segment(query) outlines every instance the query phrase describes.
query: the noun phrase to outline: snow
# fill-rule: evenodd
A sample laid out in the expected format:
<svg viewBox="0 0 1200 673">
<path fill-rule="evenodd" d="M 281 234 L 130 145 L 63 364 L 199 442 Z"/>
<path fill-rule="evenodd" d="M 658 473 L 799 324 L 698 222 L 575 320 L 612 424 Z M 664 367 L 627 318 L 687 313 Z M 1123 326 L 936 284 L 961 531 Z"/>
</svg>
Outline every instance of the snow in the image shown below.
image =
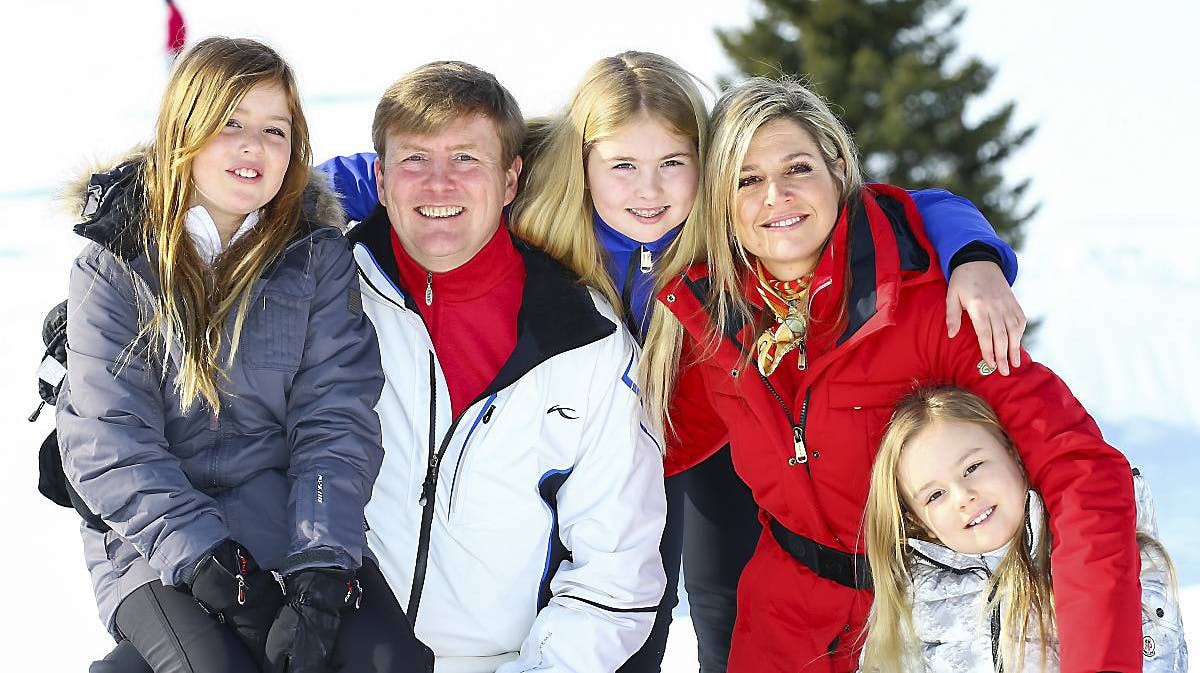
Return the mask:
<svg viewBox="0 0 1200 673">
<path fill-rule="evenodd" d="M 5 321 L 0 369 L 10 442 L 5 500 L 16 535 L 0 555 L 7 670 L 79 671 L 112 646 L 97 619 L 73 512 L 46 502 L 35 492 L 36 448 L 53 424 L 50 412 L 33 424 L 23 420 L 37 403 L 33 372 L 41 356 L 40 329 L 44 312 L 65 296 L 68 266 L 83 242 L 69 231 L 72 218 L 52 202 L 57 186 L 93 157 L 109 157 L 148 137 L 165 74 L 161 57 L 162 3 L 149 0 L 109 3 L 58 0 L 23 4 L 21 20 L 4 23 L 0 55 L 5 64 L 2 89 L 12 95 L 0 109 L 6 161 L 0 168 L 0 312 Z M 1193 481 L 1200 472 L 1200 365 L 1196 352 L 1200 318 L 1197 222 L 1150 189 L 1116 193 L 1101 216 L 1077 215 L 1053 199 L 1031 229 L 1017 290 L 1030 315 L 1044 319 L 1031 352 L 1062 375 L 1100 423 L 1110 442 L 1124 450 L 1150 481 L 1157 500 L 1161 538 L 1175 557 L 1193 653 L 1200 650 L 1200 527 L 1194 514 Z M 264 36 L 291 58 L 299 74 L 317 157 L 368 149 L 370 119 L 377 94 L 402 71 L 433 58 L 461 58 L 494 70 L 532 113 L 557 106 L 592 59 L 627 48 L 649 48 L 672 56 L 707 78 L 727 70 L 709 26 L 744 24 L 748 9 L 736 1 L 705 12 L 629 0 L 611 1 L 607 12 L 587 17 L 588 33 L 582 36 L 562 5 L 544 0 L 522 6 L 523 17 L 539 17 L 541 30 L 528 30 L 497 2 L 464 10 L 460 3 L 423 3 L 419 20 L 405 3 L 339 2 L 335 12 L 295 12 L 295 4 L 276 0 L 246 4 L 215 0 L 182 4 L 194 37 L 215 33 Z M 683 601 L 670 635 L 665 671 L 695 671 L 695 640 Z M 1134 146 L 1112 163 L 1116 169 L 1142 168 L 1144 146 Z M 1059 185 L 1065 171 L 1030 166 L 1036 185 Z M 1107 195 L 1063 188 L 1068 203 L 1092 203 Z M 620 18 L 637 14 L 648 25 L 669 26 L 671 30 L 636 32 Z M 343 54 L 330 49 L 341 36 L 356 36 L 355 49 Z M 452 25 L 452 32 L 415 29 L 415 25 Z M 1182 163 L 1174 168 L 1154 166 L 1160 176 L 1188 169 Z M 1141 209 L 1124 204 L 1132 198 L 1154 202 Z M 1047 128 L 1066 135 L 1070 126 L 1059 121 Z M 53 44 L 46 45 L 43 26 L 54 26 Z M 1085 161 L 1094 175 L 1103 159 Z M 478 21 L 459 20 L 469 10 Z"/>
</svg>

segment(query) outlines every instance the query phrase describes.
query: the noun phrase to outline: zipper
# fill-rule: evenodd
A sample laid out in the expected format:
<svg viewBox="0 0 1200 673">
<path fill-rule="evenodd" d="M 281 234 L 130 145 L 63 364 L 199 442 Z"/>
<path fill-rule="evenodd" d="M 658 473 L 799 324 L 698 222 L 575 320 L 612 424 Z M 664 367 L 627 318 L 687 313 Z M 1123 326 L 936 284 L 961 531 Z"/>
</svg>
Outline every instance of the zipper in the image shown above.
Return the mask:
<svg viewBox="0 0 1200 673">
<path fill-rule="evenodd" d="M 794 456 L 788 459 L 788 466 L 804 465 L 806 470 L 811 474 L 808 464 L 809 457 L 805 441 L 805 431 L 809 404 L 811 393 L 811 387 L 806 387 L 804 400 L 800 412 L 799 423 L 794 420 L 790 409 L 775 387 L 770 382 L 766 376 L 759 372 L 760 377 L 781 407 L 792 429 L 793 439 Z"/>
<path fill-rule="evenodd" d="M 427 281 L 425 293 L 425 302 L 426 306 L 431 306 L 433 301 L 432 272 L 427 270 Z"/>
<path fill-rule="evenodd" d="M 434 352 L 429 350 L 429 373 L 430 411 L 428 441 L 428 467 L 419 498 L 422 513 L 414 569 L 413 582 L 406 614 L 411 625 L 415 625 L 426 573 L 434 506 L 433 492 L 436 486 L 440 458 L 436 450 L 436 419 L 437 397 L 436 362 Z"/>
<path fill-rule="evenodd" d="M 640 269 L 641 273 L 646 274 L 651 272 L 653 267 L 652 251 L 643 245 L 639 246 L 640 256 Z"/>
<path fill-rule="evenodd" d="M 494 401 L 497 395 L 493 393 L 485 403 L 483 409 L 477 414 L 475 422 L 468 432 L 461 449 L 452 479 L 451 486 L 449 515 L 451 519 L 456 511 L 460 492 L 459 483 L 460 470 L 463 466 L 470 441 L 480 424 L 485 425 L 489 423 L 496 407 Z M 465 472 L 462 477 L 465 481 Z"/>
<path fill-rule="evenodd" d="M 626 324 L 632 334 L 639 334 L 639 330 L 634 316 L 632 304 L 632 295 L 635 278 L 635 268 L 638 264 L 639 254 L 632 254 L 627 265 L 626 274 L 621 294 L 622 307 Z"/>
<path fill-rule="evenodd" d="M 406 615 L 411 625 L 415 625 L 427 570 L 433 518 L 435 513 L 437 484 L 439 476 L 440 464 L 464 415 L 454 418 L 439 446 L 436 439 L 437 377 L 435 352 L 429 351 L 430 418 L 428 444 L 429 460 L 418 503 L 422 508 L 422 513 L 414 567 L 413 581 Z M 477 398 L 469 406 L 473 406 L 481 398 Z"/>
<path fill-rule="evenodd" d="M 995 673 L 1003 673 L 1004 669 L 999 657 L 1001 618 L 999 600 L 994 603 L 990 621 L 991 644 L 993 667 Z M 988 599 L 988 601 L 993 601 L 999 587 L 994 585 Z M 988 575 L 990 579 L 990 571 Z"/>
</svg>

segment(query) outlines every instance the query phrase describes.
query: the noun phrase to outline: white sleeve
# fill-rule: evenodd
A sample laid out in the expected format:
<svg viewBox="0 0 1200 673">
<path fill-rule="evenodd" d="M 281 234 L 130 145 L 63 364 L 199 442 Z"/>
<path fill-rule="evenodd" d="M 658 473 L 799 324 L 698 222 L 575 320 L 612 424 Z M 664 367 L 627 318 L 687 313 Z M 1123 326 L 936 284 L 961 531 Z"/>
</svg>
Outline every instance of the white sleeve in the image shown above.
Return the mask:
<svg viewBox="0 0 1200 673">
<path fill-rule="evenodd" d="M 570 556 L 560 564 L 551 582 L 549 603 L 538 613 L 517 659 L 500 667 L 496 673 L 516 673 L 526 671 L 570 671 L 578 673 L 612 673 L 641 648 L 650 633 L 666 582 L 659 549 L 666 513 L 660 438 L 650 434 L 633 380 L 638 365 L 635 347 L 623 329 L 606 339 L 590 382 L 591 389 L 578 461 L 557 493 L 559 535 Z"/>
</svg>

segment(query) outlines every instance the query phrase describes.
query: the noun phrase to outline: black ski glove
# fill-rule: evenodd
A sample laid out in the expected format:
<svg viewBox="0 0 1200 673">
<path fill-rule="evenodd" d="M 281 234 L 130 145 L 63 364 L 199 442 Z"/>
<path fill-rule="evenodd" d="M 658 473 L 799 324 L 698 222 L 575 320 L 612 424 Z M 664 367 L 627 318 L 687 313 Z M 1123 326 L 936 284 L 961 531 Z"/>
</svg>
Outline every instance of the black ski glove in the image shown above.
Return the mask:
<svg viewBox="0 0 1200 673">
<path fill-rule="evenodd" d="M 259 568 L 249 551 L 233 540 L 226 539 L 198 562 L 190 587 L 191 594 L 203 609 L 234 630 L 261 666 L 265 660 L 264 655 L 269 629 L 285 600 L 284 589 L 273 573 Z"/>
<path fill-rule="evenodd" d="M 285 578 L 287 590 L 287 603 L 279 613 L 267 636 L 266 655 L 268 673 L 325 673 L 328 669 L 343 613 L 359 608 L 362 594 L 361 587 L 353 571 L 330 568 L 317 568 L 299 571 Z"/>
</svg>

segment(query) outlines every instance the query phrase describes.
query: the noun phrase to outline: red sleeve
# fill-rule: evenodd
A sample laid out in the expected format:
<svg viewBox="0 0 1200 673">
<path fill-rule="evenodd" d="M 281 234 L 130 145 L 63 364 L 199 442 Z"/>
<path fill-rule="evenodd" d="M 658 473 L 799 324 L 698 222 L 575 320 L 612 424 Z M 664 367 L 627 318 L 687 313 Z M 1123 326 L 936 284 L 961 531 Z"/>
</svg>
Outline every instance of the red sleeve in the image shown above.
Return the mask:
<svg viewBox="0 0 1200 673">
<path fill-rule="evenodd" d="M 665 455 L 664 472 L 666 476 L 672 476 L 691 468 L 707 459 L 729 441 L 727 428 L 712 405 L 703 373 L 704 367 L 696 361 L 696 350 L 691 337 L 685 334 L 680 360 L 680 369 L 669 407 L 669 421 L 666 432 L 667 448 Z"/>
<path fill-rule="evenodd" d="M 978 366 L 981 361 L 977 338 L 968 320 L 954 339 L 947 339 L 941 302 L 928 316 L 925 336 L 936 359 L 929 367 L 943 379 L 982 395 L 996 410 L 1001 421 L 1011 435 L 1026 466 L 1032 485 L 1043 496 L 1053 540 L 1052 554 L 1053 580 L 1062 672 L 1141 671 L 1141 603 L 1139 577 L 1140 560 L 1135 538 L 1136 513 L 1131 469 L 1124 455 L 1104 442 L 1098 426 L 1060 378 L 1021 350 L 1022 365 L 1006 378 L 997 372 L 983 375 Z"/>
</svg>

